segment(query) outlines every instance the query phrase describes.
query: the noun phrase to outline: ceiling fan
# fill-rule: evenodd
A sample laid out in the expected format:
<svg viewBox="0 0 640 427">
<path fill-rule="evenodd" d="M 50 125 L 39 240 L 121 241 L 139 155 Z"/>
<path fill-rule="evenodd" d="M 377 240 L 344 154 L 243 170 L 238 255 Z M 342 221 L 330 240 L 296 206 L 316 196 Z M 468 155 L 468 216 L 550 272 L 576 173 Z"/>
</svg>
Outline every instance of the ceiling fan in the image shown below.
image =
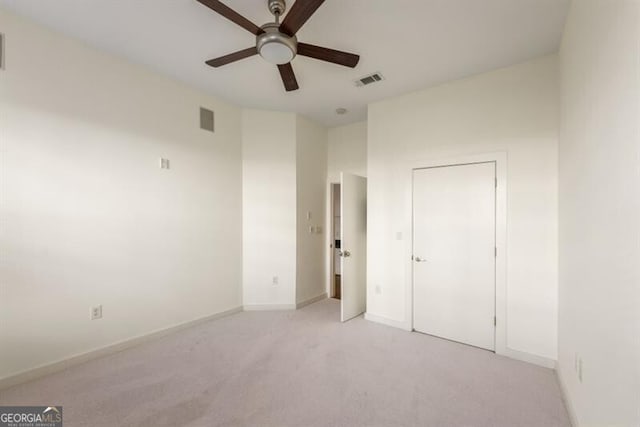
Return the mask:
<svg viewBox="0 0 640 427">
<path fill-rule="evenodd" d="M 259 27 L 218 0 L 196 0 L 202 4 L 247 30 L 256 36 L 256 46 L 206 61 L 207 66 L 218 67 L 258 54 L 265 60 L 278 66 L 286 91 L 293 91 L 299 88 L 291 63 L 297 54 L 353 68 L 357 65 L 360 56 L 353 54 L 300 42 L 296 39 L 296 33 L 322 4 L 326 0 L 297 0 L 281 24 L 280 17 L 284 14 L 286 7 L 285 0 L 267 0 L 269 11 L 275 16 L 275 21 L 263 25 Z"/>
</svg>

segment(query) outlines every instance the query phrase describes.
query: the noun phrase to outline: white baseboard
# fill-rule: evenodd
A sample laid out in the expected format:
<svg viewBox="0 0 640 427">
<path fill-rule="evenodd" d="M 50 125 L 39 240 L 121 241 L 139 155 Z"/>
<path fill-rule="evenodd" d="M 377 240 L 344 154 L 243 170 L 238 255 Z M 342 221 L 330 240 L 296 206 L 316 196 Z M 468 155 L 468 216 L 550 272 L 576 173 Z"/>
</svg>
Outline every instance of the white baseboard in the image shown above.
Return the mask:
<svg viewBox="0 0 640 427">
<path fill-rule="evenodd" d="M 132 347 L 157 339 L 181 330 L 237 313 L 242 311 L 242 307 L 237 307 L 232 309 L 175 325 L 122 341 L 93 350 L 17 373 L 8 377 L 0 378 L 0 390 L 40 378 L 95 359 L 119 352 Z"/>
<path fill-rule="evenodd" d="M 294 304 L 254 304 L 244 305 L 243 308 L 244 311 L 284 311 L 295 310 L 301 308 L 305 306 L 321 300 L 327 298 L 327 293 L 323 293 L 323 294 L 301 302 Z"/>
<path fill-rule="evenodd" d="M 374 322 L 401 329 L 407 331 L 411 331 L 404 322 L 402 322 L 376 315 L 368 313 L 365 313 L 364 317 L 366 320 Z"/>
<path fill-rule="evenodd" d="M 325 293 L 298 303 L 296 305 L 296 309 L 299 309 L 306 306 L 322 300 L 326 299 L 328 294 L 325 291 Z"/>
<path fill-rule="evenodd" d="M 556 365 L 556 361 L 552 359 L 507 348 L 503 353 L 500 353 L 500 355 L 551 369 L 555 369 Z M 406 322 L 402 322 L 369 313 L 365 313 L 365 319 L 371 321 L 407 331 L 412 331 L 412 329 Z"/>
<path fill-rule="evenodd" d="M 264 304 L 262 305 L 244 305 L 243 308 L 244 311 L 281 311 L 296 310 L 296 304 Z"/>
<path fill-rule="evenodd" d="M 557 366 L 556 370 L 556 375 L 561 391 L 564 403 L 566 408 L 569 415 L 570 421 L 573 427 L 580 427 L 575 409 L 569 396 L 567 387 L 562 375 Z"/>
<path fill-rule="evenodd" d="M 551 369 L 556 369 L 556 360 L 537 355 L 512 349 L 507 347 L 504 352 L 505 353 L 500 353 L 500 355 L 521 361 L 537 365 L 543 367 Z"/>
</svg>

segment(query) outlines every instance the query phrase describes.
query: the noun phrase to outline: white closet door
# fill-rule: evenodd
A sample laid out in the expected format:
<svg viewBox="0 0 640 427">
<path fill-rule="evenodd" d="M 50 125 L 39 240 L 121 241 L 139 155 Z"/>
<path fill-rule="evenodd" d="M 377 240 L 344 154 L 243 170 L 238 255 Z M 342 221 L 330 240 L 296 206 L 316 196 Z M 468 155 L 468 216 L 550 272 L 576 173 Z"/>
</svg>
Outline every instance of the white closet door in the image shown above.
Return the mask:
<svg viewBox="0 0 640 427">
<path fill-rule="evenodd" d="M 495 350 L 495 183 L 496 175 L 495 162 L 483 163 L 438 167 L 414 170 L 413 181 L 413 235 L 414 330 L 487 349 Z"/>
</svg>

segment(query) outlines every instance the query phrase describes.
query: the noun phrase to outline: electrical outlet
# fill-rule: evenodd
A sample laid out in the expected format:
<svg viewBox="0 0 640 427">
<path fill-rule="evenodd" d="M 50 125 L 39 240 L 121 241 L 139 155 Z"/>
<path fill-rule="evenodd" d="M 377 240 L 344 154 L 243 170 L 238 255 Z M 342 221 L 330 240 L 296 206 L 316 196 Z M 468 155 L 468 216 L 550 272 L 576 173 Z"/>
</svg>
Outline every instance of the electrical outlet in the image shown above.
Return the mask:
<svg viewBox="0 0 640 427">
<path fill-rule="evenodd" d="M 375 288 L 375 293 L 379 295 L 382 293 L 382 290 L 380 286 L 378 284 Z"/>
<path fill-rule="evenodd" d="M 277 276 L 273 276 L 272 281 L 272 285 L 278 285 L 279 283 L 279 277 Z"/>
<path fill-rule="evenodd" d="M 91 312 L 90 319 L 93 320 L 101 319 L 102 317 L 102 305 L 99 305 L 91 308 Z"/>
</svg>

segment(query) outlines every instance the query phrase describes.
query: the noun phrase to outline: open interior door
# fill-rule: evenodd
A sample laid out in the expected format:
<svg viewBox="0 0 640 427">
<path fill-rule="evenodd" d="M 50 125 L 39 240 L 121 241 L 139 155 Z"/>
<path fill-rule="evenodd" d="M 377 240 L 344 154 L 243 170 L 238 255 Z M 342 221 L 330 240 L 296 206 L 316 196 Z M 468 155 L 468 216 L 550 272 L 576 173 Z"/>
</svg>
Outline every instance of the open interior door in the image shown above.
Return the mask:
<svg viewBox="0 0 640 427">
<path fill-rule="evenodd" d="M 366 199 L 367 185 L 366 178 L 346 173 L 341 173 L 341 225 L 342 235 L 340 256 L 342 285 L 341 310 L 341 320 L 345 322 L 365 312 L 366 306 L 366 225 L 367 203 Z"/>
</svg>

